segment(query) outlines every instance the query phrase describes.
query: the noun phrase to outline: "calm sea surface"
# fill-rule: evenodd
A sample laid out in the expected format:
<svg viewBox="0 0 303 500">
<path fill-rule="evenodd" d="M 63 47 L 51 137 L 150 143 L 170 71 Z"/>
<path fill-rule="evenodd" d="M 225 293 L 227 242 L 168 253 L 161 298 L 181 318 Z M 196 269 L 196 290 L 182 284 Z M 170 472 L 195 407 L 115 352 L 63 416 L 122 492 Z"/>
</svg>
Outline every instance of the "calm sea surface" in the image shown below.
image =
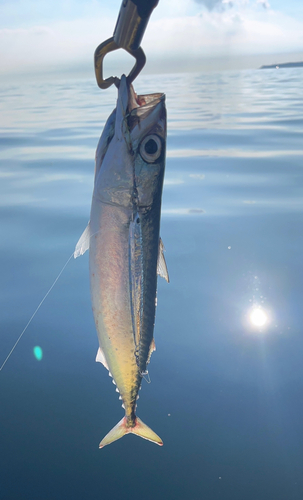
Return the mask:
<svg viewBox="0 0 303 500">
<path fill-rule="evenodd" d="M 137 414 L 164 439 L 163 449 L 132 435 L 99 451 L 99 441 L 124 415 L 107 371 L 95 359 L 98 345 L 90 304 L 87 254 L 76 260 L 72 259 L 0 374 L 0 500 L 81 500 L 85 499 L 202 500 L 302 500 L 303 496 L 303 230 L 303 69 L 289 69 L 222 73 L 139 77 L 135 86 L 138 93 L 166 92 L 168 117 L 167 159 L 161 230 L 171 282 L 159 281 L 155 336 L 157 351 L 153 354 L 149 370 L 152 384 L 143 383 Z M 67 260 L 89 219 L 94 167 L 94 150 L 106 119 L 115 105 L 116 89 L 99 90 L 92 76 L 90 80 L 45 81 L 1 86 L 0 95 L 0 365 Z M 249 317 L 254 307 L 261 308 L 267 319 L 264 326 L 255 326 Z M 34 356 L 33 347 L 40 346 L 44 354 L 40 361 Z"/>
</svg>

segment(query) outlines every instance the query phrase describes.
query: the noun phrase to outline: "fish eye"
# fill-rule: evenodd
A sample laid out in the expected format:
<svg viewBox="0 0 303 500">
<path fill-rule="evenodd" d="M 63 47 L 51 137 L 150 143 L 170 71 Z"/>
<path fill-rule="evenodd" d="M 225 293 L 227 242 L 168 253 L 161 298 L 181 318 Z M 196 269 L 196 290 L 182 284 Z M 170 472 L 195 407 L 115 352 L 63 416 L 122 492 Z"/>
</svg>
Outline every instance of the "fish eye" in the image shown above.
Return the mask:
<svg viewBox="0 0 303 500">
<path fill-rule="evenodd" d="M 162 149 L 162 144 L 160 139 L 157 135 L 153 134 L 145 137 L 142 141 L 140 147 L 140 154 L 143 159 L 144 160 L 149 163 L 153 163 L 154 162 L 160 157 Z"/>
</svg>

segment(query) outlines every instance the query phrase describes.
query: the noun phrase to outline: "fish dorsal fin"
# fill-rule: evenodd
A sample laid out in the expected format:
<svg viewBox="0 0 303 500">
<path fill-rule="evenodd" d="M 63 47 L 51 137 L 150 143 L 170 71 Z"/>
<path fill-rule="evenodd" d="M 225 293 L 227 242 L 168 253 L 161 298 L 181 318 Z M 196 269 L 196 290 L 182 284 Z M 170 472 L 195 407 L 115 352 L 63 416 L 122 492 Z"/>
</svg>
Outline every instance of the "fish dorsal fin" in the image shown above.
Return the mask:
<svg viewBox="0 0 303 500">
<path fill-rule="evenodd" d="M 74 255 L 75 259 L 80 256 L 84 254 L 88 249 L 90 244 L 90 221 L 81 236 L 75 248 Z"/>
<path fill-rule="evenodd" d="M 169 283 L 169 276 L 165 259 L 164 254 L 165 248 L 161 238 L 160 236 L 159 241 L 158 261 L 157 264 L 157 274 L 162 277 Z"/>
<path fill-rule="evenodd" d="M 99 348 L 97 352 L 96 358 L 96 362 L 98 362 L 102 363 L 107 370 L 109 370 L 109 368 L 106 361 L 104 354 L 100 347 Z"/>
</svg>

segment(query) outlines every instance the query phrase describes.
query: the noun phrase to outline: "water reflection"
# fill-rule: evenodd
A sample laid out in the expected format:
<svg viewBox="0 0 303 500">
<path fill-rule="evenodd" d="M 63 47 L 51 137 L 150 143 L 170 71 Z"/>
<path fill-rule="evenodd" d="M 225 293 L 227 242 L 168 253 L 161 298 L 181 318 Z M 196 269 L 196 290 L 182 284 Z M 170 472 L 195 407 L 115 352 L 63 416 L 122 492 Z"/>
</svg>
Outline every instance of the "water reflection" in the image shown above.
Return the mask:
<svg viewBox="0 0 303 500">
<path fill-rule="evenodd" d="M 41 490 L 51 498 L 58 498 L 58 483 L 66 498 L 99 497 L 101 464 L 104 500 L 133 496 L 136 483 L 136 495 L 146 499 L 231 498 L 235 500 L 302 499 L 291 488 L 302 469 L 302 350 L 302 247 L 303 173 L 302 166 L 303 98 L 302 71 L 289 71 L 287 84 L 282 82 L 286 72 L 254 72 L 200 75 L 145 76 L 135 82 L 138 93 L 166 91 L 169 123 L 168 150 L 161 228 L 171 280 L 169 287 L 159 279 L 157 315 L 155 333 L 157 348 L 151 363 L 152 383 L 139 408 L 144 418 L 166 438 L 161 454 L 138 439 L 115 444 L 103 458 L 94 447 L 103 429 L 109 428 L 116 415 L 112 385 L 94 362 L 97 340 L 90 305 L 87 255 L 70 263 L 2 372 L 0 422 L 3 436 L 0 456 L 5 498 L 41 499 Z M 93 183 L 94 153 L 104 122 L 116 103 L 116 89 L 100 92 L 93 79 L 65 84 L 58 82 L 17 86 L 0 90 L 0 135 L 2 150 L 0 158 L 1 342 L 0 351 L 9 353 L 12 343 L 73 250 L 89 216 Z M 33 356 L 33 346 L 43 346 L 43 362 L 38 363 Z M 219 487 L 213 480 L 222 476 Z M 138 456 L 148 456 L 148 460 L 137 460 Z M 285 456 L 290 466 L 285 468 Z"/>
<path fill-rule="evenodd" d="M 252 310 L 250 311 L 249 316 L 250 321 L 253 326 L 259 327 L 263 327 L 267 324 L 269 320 L 268 315 L 265 311 L 264 309 L 259 306 L 254 306 Z"/>
</svg>

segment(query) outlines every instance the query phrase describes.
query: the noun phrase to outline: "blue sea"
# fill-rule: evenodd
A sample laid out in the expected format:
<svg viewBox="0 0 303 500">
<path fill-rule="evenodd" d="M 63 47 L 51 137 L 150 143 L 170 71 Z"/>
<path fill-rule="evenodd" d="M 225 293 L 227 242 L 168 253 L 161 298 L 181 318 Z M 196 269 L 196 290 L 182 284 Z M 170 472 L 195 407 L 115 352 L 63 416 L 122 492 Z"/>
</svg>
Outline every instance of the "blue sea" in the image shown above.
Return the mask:
<svg viewBox="0 0 303 500">
<path fill-rule="evenodd" d="M 150 385 L 144 379 L 137 414 L 164 440 L 163 448 L 130 435 L 99 451 L 98 443 L 124 414 L 108 372 L 95 359 L 98 345 L 89 294 L 88 255 L 69 262 L 0 373 L 0 500 L 133 500 L 302 500 L 303 496 L 303 195 L 303 68 L 195 74 L 139 76 L 134 86 L 139 93 L 166 92 L 168 117 L 167 158 L 162 210 L 161 236 L 165 246 L 170 284 L 159 278 L 155 339 L 157 348 L 149 364 Z M 0 90 L 0 366 L 65 264 L 88 221 L 93 184 L 95 149 L 106 119 L 115 106 L 116 88 L 101 91 L 92 77 L 3 83 Z"/>
</svg>

